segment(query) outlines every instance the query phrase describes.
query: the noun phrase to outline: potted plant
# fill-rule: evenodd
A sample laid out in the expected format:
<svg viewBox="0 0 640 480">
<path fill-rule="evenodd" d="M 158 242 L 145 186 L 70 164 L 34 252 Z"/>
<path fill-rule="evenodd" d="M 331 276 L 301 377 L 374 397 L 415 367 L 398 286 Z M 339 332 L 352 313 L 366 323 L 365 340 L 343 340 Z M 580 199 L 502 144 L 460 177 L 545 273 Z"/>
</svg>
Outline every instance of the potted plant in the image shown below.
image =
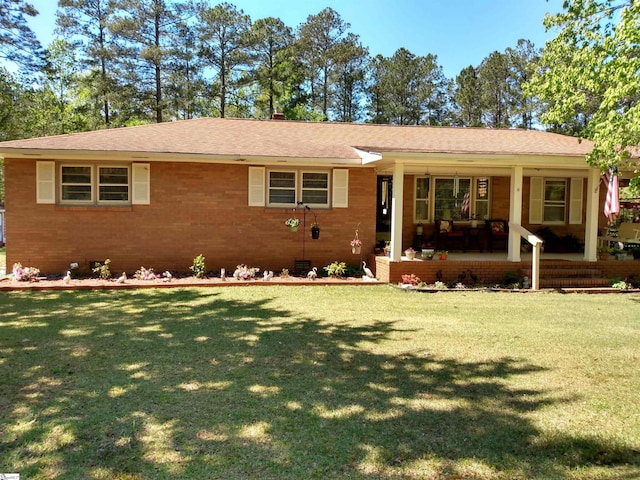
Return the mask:
<svg viewBox="0 0 640 480">
<path fill-rule="evenodd" d="M 415 258 L 416 252 L 412 247 L 409 247 L 409 248 L 405 250 L 405 254 L 409 260 L 413 260 Z"/>
<path fill-rule="evenodd" d="M 311 231 L 312 239 L 318 239 L 320 234 L 320 229 L 319 224 L 314 222 L 311 226 Z"/>
<path fill-rule="evenodd" d="M 350 243 L 353 255 L 354 254 L 360 254 L 361 250 L 362 242 L 359 238 L 358 235 L 358 230 L 355 230 L 355 235 L 353 239 Z"/>
<path fill-rule="evenodd" d="M 285 221 L 285 225 L 289 228 L 291 232 L 295 232 L 298 230 L 300 221 L 299 220 L 299 219 L 294 217 L 290 217 Z"/>
<path fill-rule="evenodd" d="M 610 247 L 602 246 L 603 247 L 598 247 L 597 251 L 599 260 L 608 260 L 612 254 L 614 250 Z"/>
<path fill-rule="evenodd" d="M 442 260 L 446 260 L 448 256 L 448 251 L 439 251 L 438 254 L 439 259 Z"/>
<path fill-rule="evenodd" d="M 435 249 L 433 248 L 432 244 L 428 242 L 422 245 L 422 257 L 425 259 L 432 260 L 435 253 Z"/>
</svg>

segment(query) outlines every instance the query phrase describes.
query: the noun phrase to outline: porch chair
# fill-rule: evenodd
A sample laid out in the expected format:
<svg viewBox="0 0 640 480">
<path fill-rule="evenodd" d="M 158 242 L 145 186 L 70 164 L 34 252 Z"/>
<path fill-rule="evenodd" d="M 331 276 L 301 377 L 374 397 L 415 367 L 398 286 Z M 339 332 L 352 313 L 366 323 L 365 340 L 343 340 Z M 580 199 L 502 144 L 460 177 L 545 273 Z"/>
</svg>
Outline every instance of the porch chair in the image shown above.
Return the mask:
<svg viewBox="0 0 640 480">
<path fill-rule="evenodd" d="M 448 220 L 440 219 L 435 221 L 435 232 L 436 250 L 453 250 L 458 249 L 466 252 L 466 244 L 465 231 L 458 229 L 456 229 L 453 220 Z"/>
<path fill-rule="evenodd" d="M 502 246 L 505 251 L 507 250 L 509 234 L 508 233 L 508 223 L 506 220 L 494 219 L 486 220 L 487 235 L 489 251 L 493 252 L 494 247 Z"/>
</svg>

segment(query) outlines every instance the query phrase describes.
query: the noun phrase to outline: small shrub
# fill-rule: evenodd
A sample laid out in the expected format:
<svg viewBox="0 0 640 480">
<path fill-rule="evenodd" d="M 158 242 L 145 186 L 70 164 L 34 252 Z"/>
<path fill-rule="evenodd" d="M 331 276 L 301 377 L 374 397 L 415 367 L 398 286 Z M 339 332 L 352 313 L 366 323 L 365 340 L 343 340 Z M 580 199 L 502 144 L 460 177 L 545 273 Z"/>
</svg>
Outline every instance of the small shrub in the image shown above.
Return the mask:
<svg viewBox="0 0 640 480">
<path fill-rule="evenodd" d="M 503 278 L 502 284 L 508 288 L 512 288 L 516 289 L 522 287 L 522 279 L 518 273 L 514 272 L 506 272 Z"/>
<path fill-rule="evenodd" d="M 92 269 L 93 273 L 98 275 L 99 278 L 105 280 L 111 277 L 110 267 L 110 263 L 111 263 L 110 259 L 106 259 L 103 263 L 97 262 L 96 261 Z"/>
<path fill-rule="evenodd" d="M 626 282 L 622 280 L 618 280 L 620 281 L 613 282 L 611 286 L 613 288 L 615 288 L 621 290 L 625 290 L 631 288 L 631 285 Z"/>
<path fill-rule="evenodd" d="M 435 290 L 444 290 L 448 289 L 447 285 L 444 282 L 440 281 L 436 281 L 433 286 Z"/>
<path fill-rule="evenodd" d="M 324 267 L 324 269 L 330 277 L 341 278 L 345 275 L 347 266 L 345 262 L 340 262 L 336 261 Z"/>
<path fill-rule="evenodd" d="M 188 268 L 190 268 L 196 278 L 202 278 L 206 275 L 206 271 L 205 258 L 202 254 L 200 254 L 194 258 L 192 266 Z"/>
<path fill-rule="evenodd" d="M 284 268 L 283 268 L 280 274 L 280 277 L 283 278 L 288 278 L 290 276 L 289 271 L 288 269 Z"/>
</svg>

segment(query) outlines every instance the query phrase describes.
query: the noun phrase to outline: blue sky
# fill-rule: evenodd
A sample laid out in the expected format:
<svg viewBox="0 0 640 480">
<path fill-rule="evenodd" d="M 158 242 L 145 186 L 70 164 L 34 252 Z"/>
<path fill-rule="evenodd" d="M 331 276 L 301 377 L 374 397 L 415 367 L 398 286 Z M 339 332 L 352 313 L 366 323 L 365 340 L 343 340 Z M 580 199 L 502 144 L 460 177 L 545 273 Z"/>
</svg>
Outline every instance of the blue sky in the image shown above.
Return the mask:
<svg viewBox="0 0 640 480">
<path fill-rule="evenodd" d="M 363 45 L 369 48 L 371 55 L 391 56 L 397 49 L 404 47 L 416 55 L 435 54 L 447 77 L 453 78 L 464 68 L 470 65 L 476 66 L 493 51 L 503 52 L 507 47 L 515 47 L 518 39 L 523 38 L 530 40 L 539 48 L 554 36 L 554 32 L 545 32 L 542 20 L 546 12 L 555 13 L 562 11 L 562 0 L 238 0 L 229 2 L 241 9 L 254 20 L 270 16 L 278 17 L 294 29 L 312 15 L 329 6 L 339 13 L 343 20 L 351 25 L 350 31 L 360 36 Z M 51 41 L 54 28 L 57 0 L 29 0 L 41 12 L 37 19 L 31 22 L 32 27 L 45 47 Z M 212 6 L 218 2 L 211 0 Z"/>
</svg>

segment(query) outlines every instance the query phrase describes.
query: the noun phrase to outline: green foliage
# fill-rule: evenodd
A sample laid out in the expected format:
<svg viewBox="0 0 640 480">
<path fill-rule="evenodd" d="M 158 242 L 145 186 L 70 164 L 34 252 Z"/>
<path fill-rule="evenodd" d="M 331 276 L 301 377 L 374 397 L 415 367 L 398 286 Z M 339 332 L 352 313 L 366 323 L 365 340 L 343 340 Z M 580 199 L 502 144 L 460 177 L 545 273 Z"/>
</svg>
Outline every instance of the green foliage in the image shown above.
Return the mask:
<svg viewBox="0 0 640 480">
<path fill-rule="evenodd" d="M 528 94 L 537 96 L 548 103 L 548 111 L 541 117 L 544 122 L 551 125 L 564 125 L 574 123 L 579 119 L 583 127 L 578 134 L 592 140 L 595 146 L 587 156 L 588 162 L 604 171 L 611 165 L 627 165 L 630 155 L 630 148 L 640 144 L 640 86 L 638 46 L 640 42 L 640 2 L 627 0 L 573 0 L 565 2 L 565 10 L 560 14 L 545 17 L 545 27 L 559 30 L 557 37 L 548 43 L 543 51 L 540 68 L 526 88 Z"/>
<path fill-rule="evenodd" d="M 202 253 L 198 255 L 198 256 L 194 258 L 192 266 L 189 267 L 192 272 L 196 278 L 202 278 L 206 275 L 206 271 L 205 258 Z"/>
<path fill-rule="evenodd" d="M 99 278 L 105 280 L 111 277 L 110 265 L 111 261 L 110 259 L 106 259 L 103 263 L 96 262 L 92 268 L 92 272 L 98 275 Z"/>
<path fill-rule="evenodd" d="M 342 278 L 345 274 L 347 270 L 346 262 L 340 262 L 336 261 L 322 268 L 327 272 L 328 276 L 338 278 Z"/>
<path fill-rule="evenodd" d="M 505 286 L 509 288 L 521 288 L 523 284 L 522 278 L 518 273 L 514 272 L 505 272 L 502 283 Z"/>
</svg>

